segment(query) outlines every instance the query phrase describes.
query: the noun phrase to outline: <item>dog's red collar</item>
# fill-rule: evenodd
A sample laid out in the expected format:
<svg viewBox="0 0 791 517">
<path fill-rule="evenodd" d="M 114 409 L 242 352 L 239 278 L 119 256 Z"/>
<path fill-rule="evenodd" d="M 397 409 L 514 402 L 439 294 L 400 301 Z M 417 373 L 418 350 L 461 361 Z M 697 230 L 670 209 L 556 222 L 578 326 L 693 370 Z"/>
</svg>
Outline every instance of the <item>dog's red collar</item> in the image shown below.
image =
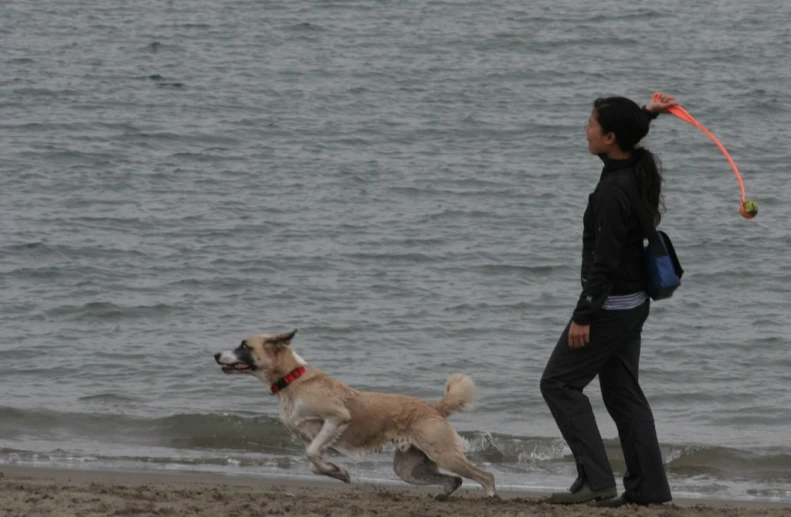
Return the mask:
<svg viewBox="0 0 791 517">
<path fill-rule="evenodd" d="M 302 366 L 292 371 L 274 383 L 270 387 L 272 394 L 276 394 L 283 389 L 289 384 L 301 376 L 305 373 L 307 369 L 305 366 Z"/>
</svg>

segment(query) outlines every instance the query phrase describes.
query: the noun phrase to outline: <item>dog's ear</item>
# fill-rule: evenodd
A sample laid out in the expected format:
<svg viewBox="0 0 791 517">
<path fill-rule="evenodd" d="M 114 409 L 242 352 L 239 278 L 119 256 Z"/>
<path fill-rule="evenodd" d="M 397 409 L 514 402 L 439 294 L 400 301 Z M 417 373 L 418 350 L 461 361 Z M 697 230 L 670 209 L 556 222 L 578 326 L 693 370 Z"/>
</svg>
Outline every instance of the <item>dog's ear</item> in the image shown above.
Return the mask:
<svg viewBox="0 0 791 517">
<path fill-rule="evenodd" d="M 293 331 L 286 333 L 279 334 L 271 337 L 267 340 L 271 343 L 282 346 L 289 345 L 292 339 L 297 332 L 297 329 L 294 329 Z"/>
</svg>

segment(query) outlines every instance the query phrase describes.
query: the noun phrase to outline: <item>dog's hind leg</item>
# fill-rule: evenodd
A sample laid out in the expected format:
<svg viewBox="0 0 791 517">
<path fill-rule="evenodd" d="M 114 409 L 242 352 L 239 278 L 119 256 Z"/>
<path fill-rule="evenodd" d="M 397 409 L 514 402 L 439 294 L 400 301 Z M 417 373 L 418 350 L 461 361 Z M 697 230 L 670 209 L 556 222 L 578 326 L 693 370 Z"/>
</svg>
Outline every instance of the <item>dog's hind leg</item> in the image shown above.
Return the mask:
<svg viewBox="0 0 791 517">
<path fill-rule="evenodd" d="M 471 464 L 465 457 L 460 438 L 453 428 L 445 421 L 439 422 L 435 420 L 427 423 L 414 430 L 412 438 L 417 446 L 421 449 L 430 460 L 443 469 L 477 482 L 482 485 L 488 497 L 496 497 L 494 476 L 489 472 L 483 470 Z"/>
<path fill-rule="evenodd" d="M 328 462 L 323 459 L 322 454 L 326 448 L 336 441 L 343 433 L 349 425 L 350 419 L 347 417 L 346 419 L 336 418 L 329 418 L 325 419 L 319 432 L 308 446 L 306 452 L 308 459 L 312 462 L 311 471 L 317 474 L 325 475 L 350 484 L 350 476 L 346 470 L 332 463 Z"/>
<path fill-rule="evenodd" d="M 439 467 L 464 477 L 475 481 L 482 485 L 488 497 L 496 497 L 494 477 L 491 473 L 483 470 L 471 464 L 465 457 L 461 451 L 454 451 L 450 453 L 443 452 L 438 455 L 436 462 Z"/>
<path fill-rule="evenodd" d="M 416 485 L 439 485 L 443 487 L 443 493 L 436 496 L 436 500 L 445 501 L 462 483 L 462 478 L 439 473 L 436 463 L 432 462 L 422 451 L 411 445 L 408 449 L 404 450 L 397 448 L 394 456 L 393 467 L 398 477 L 408 483 Z"/>
</svg>

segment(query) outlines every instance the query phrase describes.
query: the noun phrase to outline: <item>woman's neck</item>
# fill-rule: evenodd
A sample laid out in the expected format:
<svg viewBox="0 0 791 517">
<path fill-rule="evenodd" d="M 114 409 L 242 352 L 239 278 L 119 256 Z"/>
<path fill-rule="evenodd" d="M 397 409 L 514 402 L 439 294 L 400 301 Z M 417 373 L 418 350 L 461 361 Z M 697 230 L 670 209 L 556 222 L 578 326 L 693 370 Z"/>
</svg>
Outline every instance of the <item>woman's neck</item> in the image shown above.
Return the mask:
<svg viewBox="0 0 791 517">
<path fill-rule="evenodd" d="M 626 152 L 618 148 L 616 148 L 607 153 L 605 157 L 610 160 L 625 160 L 630 158 L 632 154 L 631 152 Z"/>
</svg>

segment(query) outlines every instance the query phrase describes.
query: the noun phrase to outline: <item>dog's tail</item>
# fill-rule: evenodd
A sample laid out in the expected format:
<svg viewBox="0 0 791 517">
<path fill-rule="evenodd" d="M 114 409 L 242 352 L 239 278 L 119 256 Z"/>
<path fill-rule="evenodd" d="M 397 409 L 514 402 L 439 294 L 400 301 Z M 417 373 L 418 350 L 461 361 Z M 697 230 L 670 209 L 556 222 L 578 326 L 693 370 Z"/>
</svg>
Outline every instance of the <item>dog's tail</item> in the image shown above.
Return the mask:
<svg viewBox="0 0 791 517">
<path fill-rule="evenodd" d="M 475 396 L 475 385 L 472 379 L 468 375 L 455 373 L 448 378 L 446 386 L 446 395 L 434 405 L 443 417 L 447 417 L 452 413 L 458 411 L 467 411 L 472 409 Z"/>
</svg>

